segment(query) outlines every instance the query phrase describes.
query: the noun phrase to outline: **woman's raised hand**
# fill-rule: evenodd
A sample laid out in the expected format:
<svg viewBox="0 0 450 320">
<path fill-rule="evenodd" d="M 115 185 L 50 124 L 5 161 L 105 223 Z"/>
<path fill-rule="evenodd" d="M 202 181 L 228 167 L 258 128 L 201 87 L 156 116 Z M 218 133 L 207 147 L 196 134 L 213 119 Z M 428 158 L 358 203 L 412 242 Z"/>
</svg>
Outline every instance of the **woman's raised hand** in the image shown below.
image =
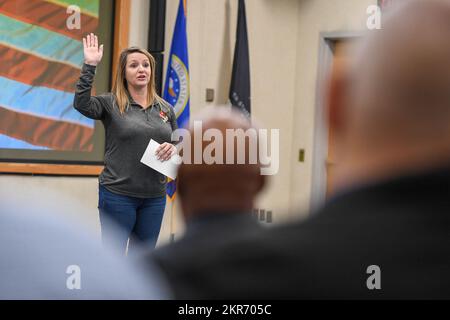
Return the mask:
<svg viewBox="0 0 450 320">
<path fill-rule="evenodd" d="M 86 38 L 83 37 L 84 60 L 85 63 L 89 65 L 97 66 L 100 61 L 101 61 L 103 54 L 103 45 L 98 46 L 98 37 L 92 33 L 88 34 Z"/>
</svg>

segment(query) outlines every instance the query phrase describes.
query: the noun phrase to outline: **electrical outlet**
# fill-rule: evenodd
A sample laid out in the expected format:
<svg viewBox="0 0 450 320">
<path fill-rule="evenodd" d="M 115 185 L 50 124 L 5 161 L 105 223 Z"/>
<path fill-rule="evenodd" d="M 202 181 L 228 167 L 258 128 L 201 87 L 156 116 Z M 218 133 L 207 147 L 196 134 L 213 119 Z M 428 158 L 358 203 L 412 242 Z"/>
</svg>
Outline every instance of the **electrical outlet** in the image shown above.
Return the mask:
<svg viewBox="0 0 450 320">
<path fill-rule="evenodd" d="M 298 160 L 300 162 L 304 162 L 305 160 L 305 151 L 304 149 L 300 149 L 299 151 L 299 155 Z"/>
<path fill-rule="evenodd" d="M 206 91 L 206 102 L 213 102 L 214 100 L 215 93 L 214 89 L 210 88 L 207 88 Z"/>
</svg>

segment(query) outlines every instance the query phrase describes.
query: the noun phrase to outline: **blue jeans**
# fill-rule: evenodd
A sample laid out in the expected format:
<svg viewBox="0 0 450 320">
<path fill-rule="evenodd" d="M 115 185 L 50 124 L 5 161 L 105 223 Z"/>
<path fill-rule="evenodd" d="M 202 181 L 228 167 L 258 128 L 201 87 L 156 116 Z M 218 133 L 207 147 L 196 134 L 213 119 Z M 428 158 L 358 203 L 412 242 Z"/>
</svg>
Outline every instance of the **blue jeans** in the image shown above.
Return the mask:
<svg viewBox="0 0 450 320">
<path fill-rule="evenodd" d="M 128 247 L 128 253 L 142 249 L 153 249 L 157 242 L 161 227 L 166 201 L 166 197 L 148 198 L 139 198 L 121 195 L 111 192 L 103 186 L 99 184 L 99 204 L 98 204 L 100 219 L 102 236 L 102 240 L 105 245 L 111 245 L 122 252 L 126 251 L 128 239 L 130 239 Z"/>
</svg>

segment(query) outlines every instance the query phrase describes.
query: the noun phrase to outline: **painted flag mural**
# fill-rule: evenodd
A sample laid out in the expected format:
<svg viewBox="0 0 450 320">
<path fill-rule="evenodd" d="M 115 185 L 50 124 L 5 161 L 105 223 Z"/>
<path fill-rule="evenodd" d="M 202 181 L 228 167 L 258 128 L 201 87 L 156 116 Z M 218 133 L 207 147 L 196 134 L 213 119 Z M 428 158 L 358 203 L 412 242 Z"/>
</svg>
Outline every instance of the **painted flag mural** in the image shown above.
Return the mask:
<svg viewBox="0 0 450 320">
<path fill-rule="evenodd" d="M 175 27 L 173 35 L 166 77 L 164 93 L 163 98 L 173 106 L 177 119 L 177 123 L 179 127 L 183 127 L 188 122 L 190 113 L 189 107 L 190 91 L 188 53 L 187 41 L 186 22 L 187 13 L 186 0 L 180 0 Z M 170 199 L 173 199 L 176 191 L 176 180 L 171 180 L 167 185 L 167 193 Z"/>
<path fill-rule="evenodd" d="M 89 152 L 93 150 L 94 121 L 85 117 L 73 108 L 75 85 L 78 79 L 83 61 L 82 36 L 92 32 L 97 33 L 99 13 L 99 0 L 0 0 L 0 148 L 17 149 L 74 151 Z M 78 26 L 74 23 L 78 17 Z"/>
</svg>

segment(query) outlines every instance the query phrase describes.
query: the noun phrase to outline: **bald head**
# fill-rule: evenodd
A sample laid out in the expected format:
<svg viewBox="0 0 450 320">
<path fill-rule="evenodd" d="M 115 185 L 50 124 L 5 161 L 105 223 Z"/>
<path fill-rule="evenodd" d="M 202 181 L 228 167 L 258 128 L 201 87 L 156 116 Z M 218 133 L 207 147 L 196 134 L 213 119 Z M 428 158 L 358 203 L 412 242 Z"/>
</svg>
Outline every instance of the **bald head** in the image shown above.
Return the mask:
<svg viewBox="0 0 450 320">
<path fill-rule="evenodd" d="M 178 191 L 184 215 L 187 220 L 198 214 L 206 214 L 219 211 L 226 212 L 251 212 L 255 197 L 263 188 L 265 179 L 260 172 L 261 167 L 258 160 L 251 162 L 252 146 L 257 146 L 257 135 L 253 135 L 256 131 L 249 121 L 236 111 L 218 107 L 207 109 L 194 119 L 194 125 L 191 124 L 189 132 L 190 138 L 190 155 L 183 154 L 183 162 L 178 169 Z M 238 140 L 244 136 L 245 144 L 239 144 Z M 196 158 L 196 154 L 201 155 L 201 159 Z M 194 126 L 200 123 L 202 128 Z M 202 140 L 201 144 L 196 143 Z M 243 164 L 241 159 L 245 159 Z"/>
<path fill-rule="evenodd" d="M 358 44 L 347 69 L 333 79 L 330 92 L 330 122 L 333 130 L 336 134 L 339 155 L 338 182 L 344 184 L 415 170 L 419 171 L 431 166 L 442 165 L 450 160 L 450 2 L 435 0 L 418 1 L 412 0 L 397 7 L 383 18 L 382 30 L 372 31 Z"/>
<path fill-rule="evenodd" d="M 371 32 L 358 51 L 351 73 L 353 85 L 351 96 L 354 100 L 352 112 L 366 116 L 367 125 L 374 125 L 373 117 L 379 118 L 386 124 L 393 125 L 398 132 L 398 120 L 402 119 L 401 123 L 412 124 L 412 128 L 420 130 L 425 129 L 425 124 L 435 126 L 437 120 L 442 119 L 443 111 L 448 118 L 450 114 L 450 1 L 406 1 L 404 5 L 387 15 L 383 22 L 383 30 Z M 432 123 L 423 123 L 431 118 Z"/>
</svg>

